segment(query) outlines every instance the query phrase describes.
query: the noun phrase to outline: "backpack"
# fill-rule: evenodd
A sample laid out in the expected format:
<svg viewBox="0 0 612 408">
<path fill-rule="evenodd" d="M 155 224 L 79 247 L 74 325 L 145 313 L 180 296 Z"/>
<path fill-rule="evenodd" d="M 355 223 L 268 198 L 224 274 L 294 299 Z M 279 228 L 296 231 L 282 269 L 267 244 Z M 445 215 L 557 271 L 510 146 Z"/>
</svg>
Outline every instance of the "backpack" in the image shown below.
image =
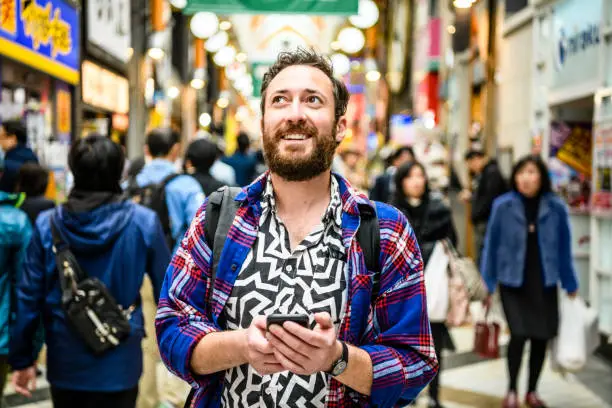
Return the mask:
<svg viewBox="0 0 612 408">
<path fill-rule="evenodd" d="M 206 214 L 205 233 L 208 246 L 212 249 L 211 284 L 213 288 L 221 253 L 225 244 L 225 240 L 240 204 L 234 198 L 243 190 L 239 187 L 223 187 L 211 194 L 206 206 Z M 361 217 L 361 225 L 357 232 L 357 239 L 363 251 L 367 269 L 373 274 L 372 303 L 377 299 L 380 288 L 380 274 L 381 270 L 379 260 L 380 250 L 380 233 L 378 220 L 376 212 L 368 205 L 359 205 Z M 211 290 L 208 296 L 213 296 Z"/>
<path fill-rule="evenodd" d="M 144 206 L 152 210 L 157 214 L 162 226 L 167 245 L 170 249 L 174 248 L 175 242 L 172 236 L 170 220 L 166 198 L 166 186 L 180 174 L 174 173 L 167 176 L 159 183 L 154 183 L 141 187 L 136 184 L 135 177 L 130 182 L 130 187 L 128 187 L 128 197 L 135 203 Z"/>
</svg>

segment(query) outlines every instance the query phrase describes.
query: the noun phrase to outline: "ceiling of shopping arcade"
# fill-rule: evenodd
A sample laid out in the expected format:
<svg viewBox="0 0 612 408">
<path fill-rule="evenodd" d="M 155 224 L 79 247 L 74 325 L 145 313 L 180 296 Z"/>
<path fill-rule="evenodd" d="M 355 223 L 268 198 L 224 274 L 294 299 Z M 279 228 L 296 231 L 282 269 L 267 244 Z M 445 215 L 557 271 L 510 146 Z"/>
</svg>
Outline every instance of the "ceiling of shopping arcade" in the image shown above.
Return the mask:
<svg viewBox="0 0 612 408">
<path fill-rule="evenodd" d="M 302 0 L 170 0 L 172 7 L 183 11 L 190 19 L 190 30 L 196 42 L 195 46 L 204 48 L 214 63 L 224 74 L 229 89 L 222 89 L 219 107 L 223 108 L 237 99 L 242 100 L 252 116 L 258 111 L 259 80 L 268 67 L 276 58 L 280 51 L 300 47 L 312 47 L 331 57 L 335 72 L 339 77 L 350 73 L 352 60 L 363 61 L 365 54 L 370 52 L 368 46 L 368 30 L 374 30 L 379 19 L 379 6 L 375 0 Z M 206 79 L 205 75 L 198 77 L 197 60 L 194 79 L 201 86 Z M 368 67 L 373 71 L 377 67 Z"/>
</svg>

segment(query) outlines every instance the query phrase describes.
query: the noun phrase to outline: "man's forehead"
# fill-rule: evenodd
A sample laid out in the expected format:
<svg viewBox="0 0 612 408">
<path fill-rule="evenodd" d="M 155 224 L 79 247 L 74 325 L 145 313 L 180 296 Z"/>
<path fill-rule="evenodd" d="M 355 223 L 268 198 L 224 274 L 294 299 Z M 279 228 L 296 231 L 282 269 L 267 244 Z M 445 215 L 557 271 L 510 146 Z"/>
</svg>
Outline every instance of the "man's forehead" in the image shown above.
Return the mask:
<svg viewBox="0 0 612 408">
<path fill-rule="evenodd" d="M 275 92 L 281 90 L 293 92 L 297 92 L 305 90 L 316 90 L 322 92 L 332 92 L 332 84 L 330 78 L 322 71 L 315 67 L 304 65 L 294 65 L 286 68 L 279 72 L 271 81 L 268 87 L 271 92 Z"/>
</svg>

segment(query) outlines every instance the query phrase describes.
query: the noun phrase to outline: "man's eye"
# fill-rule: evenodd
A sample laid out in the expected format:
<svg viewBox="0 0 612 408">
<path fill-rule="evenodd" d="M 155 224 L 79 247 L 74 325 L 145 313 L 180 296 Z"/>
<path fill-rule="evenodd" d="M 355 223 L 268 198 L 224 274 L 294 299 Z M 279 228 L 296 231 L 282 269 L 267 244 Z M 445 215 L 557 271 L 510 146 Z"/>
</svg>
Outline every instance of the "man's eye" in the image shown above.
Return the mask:
<svg viewBox="0 0 612 408">
<path fill-rule="evenodd" d="M 312 95 L 307 97 L 307 102 L 310 103 L 321 103 L 322 101 L 320 97 L 315 95 Z"/>
<path fill-rule="evenodd" d="M 274 96 L 272 100 L 272 103 L 280 103 L 286 100 L 286 98 L 285 97 L 281 95 L 276 95 L 278 96 Z"/>
</svg>

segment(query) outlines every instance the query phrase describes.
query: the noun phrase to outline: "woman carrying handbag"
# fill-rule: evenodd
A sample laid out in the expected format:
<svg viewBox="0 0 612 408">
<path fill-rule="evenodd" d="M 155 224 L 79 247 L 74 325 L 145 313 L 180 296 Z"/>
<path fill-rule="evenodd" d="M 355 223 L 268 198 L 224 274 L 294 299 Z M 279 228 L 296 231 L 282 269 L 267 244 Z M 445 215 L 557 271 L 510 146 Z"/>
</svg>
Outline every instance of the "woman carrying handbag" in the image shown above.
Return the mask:
<svg viewBox="0 0 612 408">
<path fill-rule="evenodd" d="M 396 194 L 393 204 L 406 215 L 415 233 L 422 255 L 424 264 L 426 269 L 438 242 L 449 240 L 454 246 L 456 242 L 456 231 L 452 219 L 450 208 L 441 200 L 431 196 L 428 182 L 424 166 L 417 162 L 411 162 L 400 167 L 395 174 Z M 429 407 L 442 408 L 439 399 L 439 378 L 442 366 L 442 348 L 454 348 L 445 321 L 431 321 L 431 328 L 436 352 L 440 366 L 440 370 L 438 374 L 432 381 L 429 386 L 430 402 Z"/>
<path fill-rule="evenodd" d="M 530 340 L 529 385 L 525 400 L 527 407 L 542 408 L 546 405 L 537 395 L 537 385 L 545 358 L 548 341 L 557 336 L 559 321 L 557 287 L 559 283 L 571 298 L 576 295 L 578 284 L 572 258 L 569 216 L 566 205 L 551 191 L 551 184 L 546 166 L 538 156 L 527 156 L 518 162 L 513 169 L 511 181 L 512 191 L 498 198 L 494 203 L 486 235 L 481 270 L 490 294 L 499 286 L 501 301 L 511 334 L 508 353 L 509 389 L 502 407 L 516 408 L 520 406 L 517 394 L 517 381 L 525 344 Z M 490 304 L 490 296 L 486 303 Z"/>
</svg>

